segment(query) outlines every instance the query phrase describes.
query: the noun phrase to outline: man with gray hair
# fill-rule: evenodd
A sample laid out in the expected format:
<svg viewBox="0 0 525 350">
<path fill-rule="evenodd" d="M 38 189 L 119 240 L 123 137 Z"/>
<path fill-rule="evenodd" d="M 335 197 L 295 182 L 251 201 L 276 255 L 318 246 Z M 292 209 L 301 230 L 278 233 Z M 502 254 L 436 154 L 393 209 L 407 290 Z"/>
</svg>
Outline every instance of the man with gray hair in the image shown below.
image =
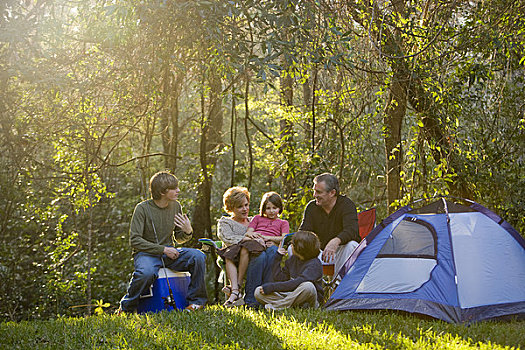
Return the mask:
<svg viewBox="0 0 525 350">
<path fill-rule="evenodd" d="M 355 205 L 349 198 L 339 193 L 339 181 L 335 175 L 328 173 L 324 173 L 315 177 L 313 181 L 314 200 L 310 201 L 305 208 L 302 222 L 298 230 L 312 231 L 317 234 L 321 242 L 322 256 L 322 260 L 324 264 L 334 264 L 335 277 L 352 252 L 357 246 L 360 240 L 357 213 Z"/>
</svg>

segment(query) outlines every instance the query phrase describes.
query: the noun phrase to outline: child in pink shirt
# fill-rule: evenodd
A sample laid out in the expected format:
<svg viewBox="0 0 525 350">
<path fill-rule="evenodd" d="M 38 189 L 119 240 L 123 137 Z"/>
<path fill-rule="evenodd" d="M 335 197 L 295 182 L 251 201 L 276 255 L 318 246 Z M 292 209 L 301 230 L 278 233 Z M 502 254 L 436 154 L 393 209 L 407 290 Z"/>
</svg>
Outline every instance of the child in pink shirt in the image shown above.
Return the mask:
<svg viewBox="0 0 525 350">
<path fill-rule="evenodd" d="M 248 249 L 252 253 L 261 252 L 271 245 L 279 245 L 285 235 L 289 233 L 289 224 L 287 220 L 280 219 L 279 216 L 282 212 L 283 208 L 283 203 L 280 195 L 275 192 L 266 192 L 262 198 L 260 208 L 260 214 L 255 216 L 249 224 L 245 237 L 255 241 L 250 243 Z M 253 244 L 257 241 L 257 245 Z"/>
</svg>

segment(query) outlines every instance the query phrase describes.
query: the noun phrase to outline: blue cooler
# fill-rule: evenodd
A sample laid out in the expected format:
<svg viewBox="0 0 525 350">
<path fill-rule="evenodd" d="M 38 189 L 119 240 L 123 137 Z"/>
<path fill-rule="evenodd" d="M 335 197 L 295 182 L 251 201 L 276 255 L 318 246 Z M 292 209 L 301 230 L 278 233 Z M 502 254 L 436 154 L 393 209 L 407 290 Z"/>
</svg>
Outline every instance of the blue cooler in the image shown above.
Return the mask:
<svg viewBox="0 0 525 350">
<path fill-rule="evenodd" d="M 166 279 L 167 276 L 171 288 L 177 309 L 184 309 L 188 304 L 186 300 L 188 288 L 190 281 L 190 272 L 176 272 L 166 268 L 159 268 L 158 277 L 149 288 L 141 294 L 137 310 L 138 313 L 153 312 L 158 312 L 164 310 L 170 311 L 175 309 L 171 306 L 165 306 L 163 297 L 169 297 L 169 291 Z"/>
</svg>

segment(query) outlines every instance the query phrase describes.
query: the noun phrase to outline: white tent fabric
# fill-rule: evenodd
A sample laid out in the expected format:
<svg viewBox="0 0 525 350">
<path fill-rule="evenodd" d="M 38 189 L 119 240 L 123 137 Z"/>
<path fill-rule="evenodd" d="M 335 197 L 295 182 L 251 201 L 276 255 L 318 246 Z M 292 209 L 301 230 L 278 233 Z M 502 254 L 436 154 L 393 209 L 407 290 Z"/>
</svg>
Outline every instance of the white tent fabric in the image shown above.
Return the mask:
<svg viewBox="0 0 525 350">
<path fill-rule="evenodd" d="M 430 273 L 437 264 L 436 260 L 432 259 L 404 258 L 380 258 L 374 260 L 369 270 L 358 287 L 356 291 L 360 293 L 402 293 L 414 291 L 430 279 Z"/>
<path fill-rule="evenodd" d="M 517 244 L 512 236 L 507 234 L 499 234 L 502 229 L 497 223 L 481 213 L 452 213 L 450 217 L 450 223 L 455 263 L 457 273 L 459 302 L 464 309 L 483 305 L 516 302 L 525 300 L 525 250 Z"/>
</svg>

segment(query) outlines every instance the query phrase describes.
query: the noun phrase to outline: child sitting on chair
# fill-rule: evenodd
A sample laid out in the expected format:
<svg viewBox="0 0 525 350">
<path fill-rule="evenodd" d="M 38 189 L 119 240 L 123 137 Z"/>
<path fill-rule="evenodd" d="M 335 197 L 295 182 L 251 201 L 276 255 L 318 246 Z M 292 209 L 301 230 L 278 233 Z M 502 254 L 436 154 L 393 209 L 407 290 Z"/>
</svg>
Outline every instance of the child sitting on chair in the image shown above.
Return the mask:
<svg viewBox="0 0 525 350">
<path fill-rule="evenodd" d="M 319 307 L 323 299 L 322 276 L 322 266 L 320 260 L 317 258 L 320 252 L 320 243 L 318 238 L 313 232 L 307 231 L 299 231 L 294 234 L 291 242 L 293 254 L 285 263 L 282 269 L 280 265 L 282 257 L 287 253 L 281 242 L 278 251 L 273 262 L 273 282 L 263 284 L 255 289 L 255 298 L 269 310 L 279 310 L 294 306 L 305 307 Z"/>
<path fill-rule="evenodd" d="M 275 192 L 268 192 L 263 195 L 260 206 L 260 214 L 254 217 L 248 226 L 248 229 L 245 235 L 247 239 L 244 240 L 243 244 L 251 254 L 257 254 L 263 251 L 268 247 L 272 245 L 279 245 L 285 235 L 289 233 L 289 224 L 287 220 L 280 219 L 279 216 L 283 210 L 283 203 L 279 194 Z"/>
</svg>

